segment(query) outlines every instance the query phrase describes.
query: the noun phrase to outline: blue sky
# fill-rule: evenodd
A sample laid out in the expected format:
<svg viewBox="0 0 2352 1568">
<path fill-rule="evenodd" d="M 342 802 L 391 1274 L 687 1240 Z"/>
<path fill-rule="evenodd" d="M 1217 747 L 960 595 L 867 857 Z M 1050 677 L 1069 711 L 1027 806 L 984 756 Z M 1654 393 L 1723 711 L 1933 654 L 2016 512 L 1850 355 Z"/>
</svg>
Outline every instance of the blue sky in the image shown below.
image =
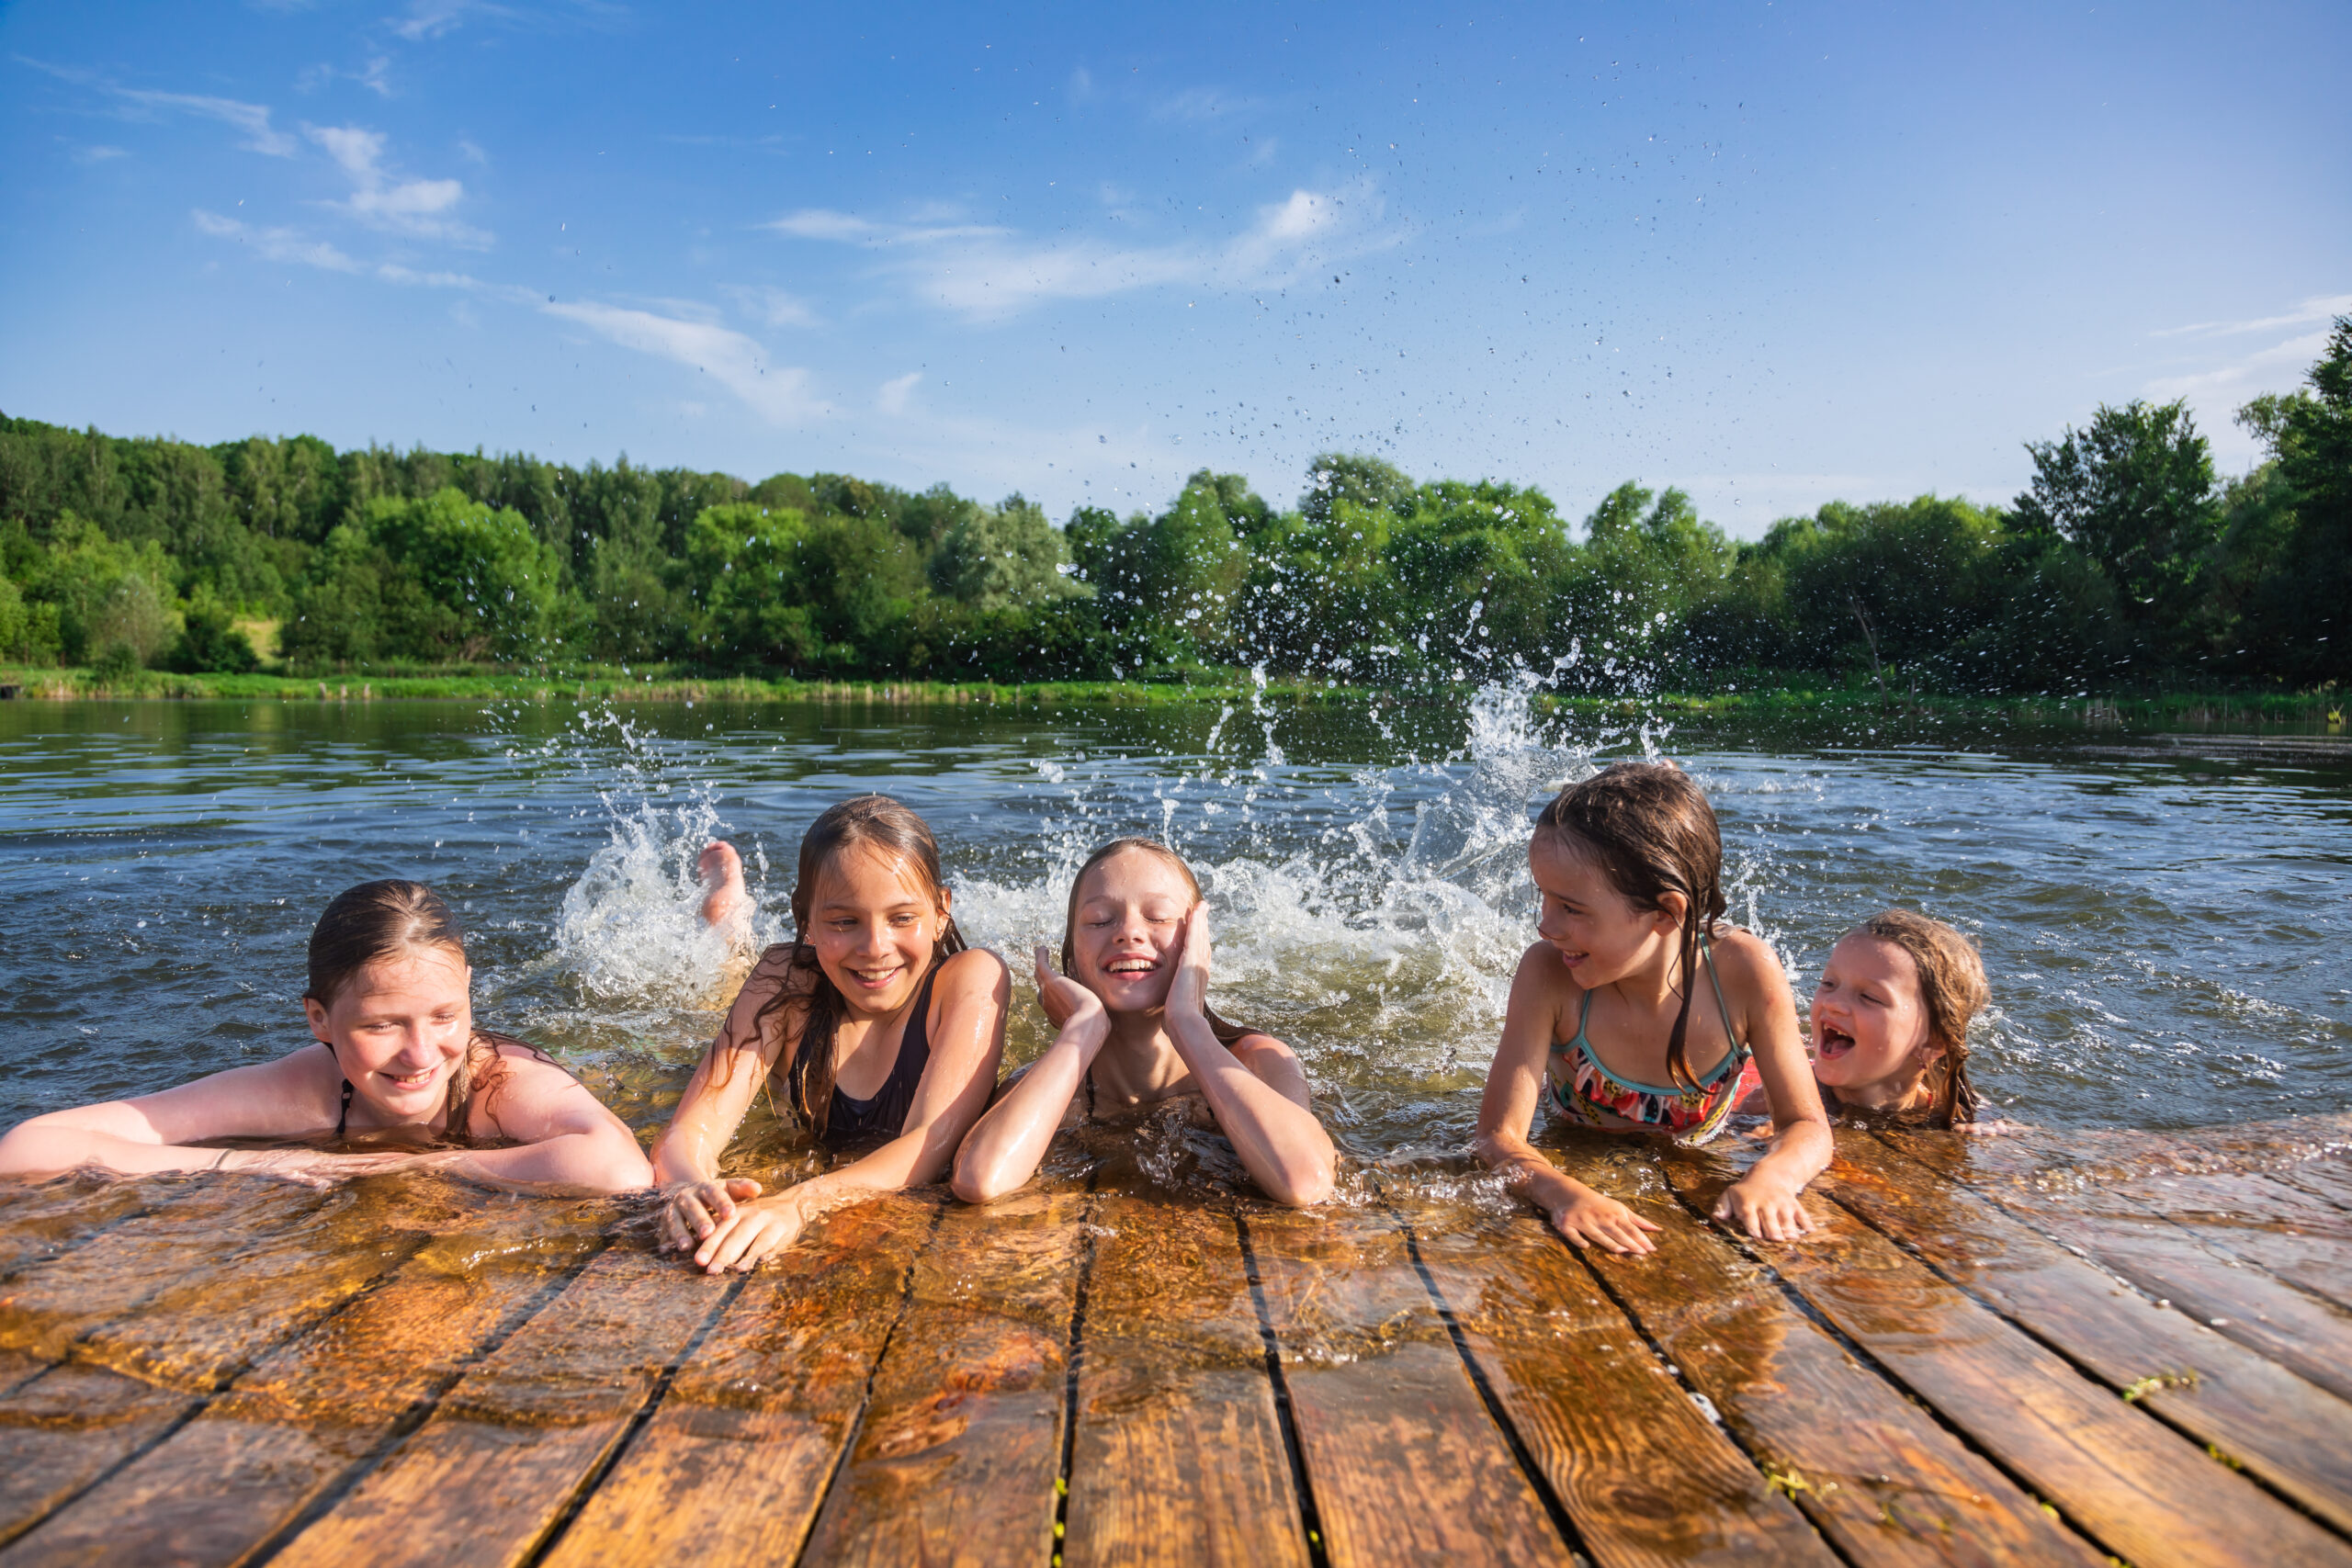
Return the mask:
<svg viewBox="0 0 2352 1568">
<path fill-rule="evenodd" d="M 2190 397 L 2227 469 L 2252 459 L 2228 413 L 2249 394 L 2297 384 L 2352 276 L 2352 6 L 1728 5 L 1689 6 L 742 6 L 379 0 L 366 4 L 7 6 L 0 36 L 0 410 L 62 423 L 211 442 L 257 432 L 722 468 L 745 476 L 826 469 L 995 498 L 1017 488 L 1049 506 L 1160 504 L 1199 466 L 1239 471 L 1285 503 L 1317 450 L 1377 451 L 1416 475 L 1541 483 L 1574 515 L 1623 479 L 1682 486 L 1737 536 L 1832 498 L 2014 494 L 2029 470 L 2021 446 L 2132 397 Z"/>
</svg>

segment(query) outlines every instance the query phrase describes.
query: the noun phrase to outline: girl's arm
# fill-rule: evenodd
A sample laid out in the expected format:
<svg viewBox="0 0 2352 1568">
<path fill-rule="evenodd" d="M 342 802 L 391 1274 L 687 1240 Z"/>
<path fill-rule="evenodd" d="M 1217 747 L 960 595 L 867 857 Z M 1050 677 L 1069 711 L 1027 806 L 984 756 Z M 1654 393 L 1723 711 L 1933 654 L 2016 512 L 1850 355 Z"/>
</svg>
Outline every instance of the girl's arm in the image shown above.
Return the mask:
<svg viewBox="0 0 2352 1568">
<path fill-rule="evenodd" d="M 1035 972 L 1042 1007 L 1059 1030 L 1055 1041 L 978 1120 L 955 1156 L 952 1186 L 957 1197 L 967 1202 L 984 1202 L 1018 1189 L 1031 1179 L 1056 1131 L 1062 1125 L 1076 1092 L 1108 1036 L 1109 1021 L 1098 998 L 1089 989 L 1054 969 L 1046 945 L 1035 949 Z"/>
<path fill-rule="evenodd" d="M 502 1050 L 503 1075 L 484 1105 L 501 1136 L 513 1140 L 516 1147 L 469 1150 L 424 1156 L 462 1176 L 498 1186 L 527 1190 L 558 1188 L 604 1192 L 639 1190 L 651 1184 L 651 1168 L 630 1130 L 582 1084 L 559 1065 L 527 1050 Z"/>
<path fill-rule="evenodd" d="M 969 949 L 942 964 L 932 1001 L 940 1015 L 929 1058 L 899 1135 L 857 1160 L 771 1197 L 739 1204 L 734 1214 L 702 1238 L 694 1261 L 714 1274 L 733 1267 L 747 1269 L 796 1240 L 805 1225 L 834 1208 L 934 1180 L 946 1168 L 991 1093 L 1001 1055 L 1010 987 L 1006 966 L 993 953 Z"/>
<path fill-rule="evenodd" d="M 1724 1190 L 1712 1216 L 1763 1240 L 1790 1240 L 1810 1233 L 1814 1227 L 1798 1197 L 1804 1186 L 1828 1164 L 1835 1145 L 1798 1029 L 1793 1000 L 1780 964 L 1765 943 L 1747 931 L 1735 931 L 1715 942 L 1713 952 L 1727 1001 L 1740 1012 L 1776 1126 L 1768 1152 L 1745 1177 Z"/>
<path fill-rule="evenodd" d="M 1513 980 L 1501 1039 L 1484 1089 L 1475 1147 L 1481 1161 L 1503 1173 L 1506 1189 L 1544 1211 L 1555 1229 L 1574 1246 L 1594 1245 L 1617 1254 L 1645 1254 L 1655 1249 L 1643 1232 L 1660 1229 L 1625 1205 L 1558 1171 L 1533 1148 L 1528 1137 L 1541 1098 L 1558 1014 L 1555 998 L 1563 975 L 1557 953 L 1548 942 L 1536 942 L 1525 952 Z"/>
<path fill-rule="evenodd" d="M 268 1163 L 249 1156 L 309 1155 L 309 1151 L 236 1151 L 187 1146 L 199 1141 L 228 1137 L 288 1137 L 314 1135 L 327 1130 L 321 1112 L 332 1100 L 333 1058 L 324 1049 L 308 1047 L 274 1062 L 230 1069 L 158 1093 L 51 1112 L 29 1119 L 0 1139 L 0 1175 L 52 1174 L 92 1165 L 125 1174 L 230 1168 L 288 1171 L 284 1157 Z M 351 1175 L 407 1156 L 312 1156 L 320 1161 L 352 1161 Z M 322 1162 L 321 1175 L 335 1170 Z"/>
<path fill-rule="evenodd" d="M 1206 1099 L 1217 1122 L 1260 1189 L 1276 1201 L 1293 1207 L 1313 1206 L 1329 1197 L 1335 1179 L 1336 1148 L 1309 1107 L 1304 1075 L 1293 1052 L 1267 1035 L 1250 1036 L 1238 1043 L 1249 1048 L 1249 1062 L 1217 1040 L 1205 1016 L 1205 992 L 1212 959 L 1206 905 L 1195 904 L 1188 918 L 1165 1012 L 1171 1041 Z"/>
<path fill-rule="evenodd" d="M 651 1147 L 652 1181 L 663 1190 L 657 1222 L 663 1247 L 676 1250 L 695 1245 L 738 1216 L 738 1205 L 761 1195 L 762 1184 L 747 1179 L 720 1179 L 718 1164 L 784 1044 L 764 1041 L 757 1015 L 790 980 L 788 956 L 754 966 L 729 1009 L 726 1021 L 695 1071 L 670 1122 Z"/>
</svg>

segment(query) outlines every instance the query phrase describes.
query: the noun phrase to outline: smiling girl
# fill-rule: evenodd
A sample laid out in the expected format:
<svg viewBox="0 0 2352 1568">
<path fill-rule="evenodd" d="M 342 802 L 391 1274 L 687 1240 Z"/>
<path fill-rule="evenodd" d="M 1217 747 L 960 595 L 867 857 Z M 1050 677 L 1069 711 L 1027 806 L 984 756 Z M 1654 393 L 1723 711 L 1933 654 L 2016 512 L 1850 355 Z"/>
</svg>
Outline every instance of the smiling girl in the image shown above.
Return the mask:
<svg viewBox="0 0 2352 1568">
<path fill-rule="evenodd" d="M 447 906 L 424 884 L 390 880 L 367 883 L 336 897 L 318 921 L 309 944 L 305 1012 L 317 1043 L 268 1064 L 230 1069 L 160 1093 L 49 1113 L 23 1122 L 0 1140 L 0 1174 L 51 1173 L 91 1165 L 119 1172 L 226 1169 L 261 1172 L 315 1181 L 425 1164 L 500 1186 L 617 1190 L 647 1186 L 650 1172 L 629 1130 L 562 1067 L 519 1041 L 476 1028 L 462 934 Z M 368 1134 L 473 1146 L 394 1154 L 191 1146 L 213 1139 L 342 1139 Z"/>
<path fill-rule="evenodd" d="M 1337 1151 L 1312 1111 L 1306 1077 L 1295 1052 L 1270 1035 L 1227 1023 L 1206 1005 L 1211 951 L 1206 908 L 1191 871 L 1172 851 L 1152 840 L 1128 837 L 1097 849 L 1081 868 L 1071 889 L 1058 973 L 1042 943 L 1035 952 L 1040 1003 L 1059 1032 L 1048 1049 L 1014 1081 L 974 1129 L 955 1161 L 954 1190 L 967 1201 L 985 1201 L 1027 1183 L 1057 1129 L 1088 1121 L 1131 1121 L 1142 1108 L 1196 1096 L 1263 1193 L 1279 1202 L 1297 1207 L 1319 1203 L 1332 1191 Z"/>
<path fill-rule="evenodd" d="M 1764 1239 L 1789 1239 L 1812 1229 L 1798 1193 L 1828 1163 L 1832 1143 L 1781 969 L 1769 947 L 1753 934 L 1722 924 L 1721 838 L 1713 812 L 1697 785 L 1669 762 L 1619 763 L 1564 790 L 1540 815 L 1529 848 L 1530 869 L 1540 894 L 1539 941 L 1525 952 L 1511 987 L 1503 1034 L 1481 1101 L 1477 1152 L 1570 1241 L 1623 1254 L 1654 1250 L 1643 1233 L 1658 1228 L 1622 1203 L 1557 1171 L 1527 1140 L 1539 1104 L 1559 1121 L 1611 1132 L 1668 1134 L 1689 1145 L 1713 1138 L 1743 1099 L 1759 1085 L 1777 1124 L 1770 1152 L 1724 1193 L 1713 1216 Z"/>
<path fill-rule="evenodd" d="M 1946 1129 L 1975 1123 L 1978 1098 L 1968 1076 L 1967 1026 L 1990 998 L 1981 957 L 1969 939 L 1947 924 L 1905 909 L 1890 908 L 1866 920 L 1840 939 L 1825 966 L 1811 1006 L 1815 1077 L 1829 1102 L 1888 1119 Z"/>
<path fill-rule="evenodd" d="M 654 1151 L 653 1167 L 665 1190 L 661 1223 L 665 1246 L 693 1251 L 695 1264 L 711 1272 L 750 1268 L 794 1241 L 811 1220 L 835 1206 L 937 1179 L 989 1098 L 1001 1057 L 1010 979 L 995 954 L 967 947 L 953 920 L 934 836 L 916 814 L 887 796 L 866 795 L 828 808 L 803 836 L 791 902 L 797 940 L 769 948 L 754 964 Z M 792 1110 L 828 1150 L 859 1156 L 811 1179 L 766 1197 L 758 1180 L 721 1178 L 718 1163 L 760 1087 L 777 1079 Z M 733 918 L 741 864 L 732 853 L 705 859 L 718 885 L 704 915 L 716 925 Z"/>
</svg>

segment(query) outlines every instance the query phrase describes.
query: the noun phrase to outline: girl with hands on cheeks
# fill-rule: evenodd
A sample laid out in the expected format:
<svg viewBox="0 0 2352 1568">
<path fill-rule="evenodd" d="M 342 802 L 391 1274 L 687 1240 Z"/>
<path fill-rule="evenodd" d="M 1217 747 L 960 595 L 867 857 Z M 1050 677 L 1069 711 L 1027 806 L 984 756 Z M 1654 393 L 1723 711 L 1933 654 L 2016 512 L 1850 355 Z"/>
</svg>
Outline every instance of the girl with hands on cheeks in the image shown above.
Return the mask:
<svg viewBox="0 0 2352 1568">
<path fill-rule="evenodd" d="M 1205 908 L 1192 872 L 1172 851 L 1152 840 L 1128 837 L 1105 845 L 1087 860 L 1073 883 L 1058 974 L 1042 943 L 1035 952 L 1040 1003 L 1058 1032 L 1049 1048 L 1013 1080 L 965 1141 L 955 1163 L 954 1190 L 966 1201 L 981 1202 L 1016 1190 L 1030 1180 L 1056 1130 L 1088 1121 L 1130 1116 L 1137 1109 L 1185 1096 L 1198 1096 L 1261 1190 L 1278 1202 L 1299 1208 L 1321 1202 L 1333 1190 L 1337 1151 L 1312 1111 L 1305 1074 L 1295 1053 L 1272 1036 L 1227 1023 L 1206 1003 L 1212 953 Z"/>
<path fill-rule="evenodd" d="M 1645 1233 L 1658 1229 L 1623 1203 L 1560 1173 L 1528 1143 L 1539 1104 L 1559 1122 L 1612 1132 L 1665 1133 L 1690 1145 L 1715 1137 L 1740 1101 L 1759 1089 L 1777 1123 L 1769 1152 L 1721 1197 L 1713 1218 L 1764 1240 L 1791 1240 L 1813 1229 L 1798 1193 L 1830 1160 L 1832 1142 L 1783 973 L 1769 947 L 1750 933 L 1717 923 L 1723 912 L 1720 829 L 1703 794 L 1671 762 L 1623 762 L 1566 788 L 1539 816 L 1528 854 L 1541 898 L 1538 942 L 1525 952 L 1512 984 L 1503 1034 L 1482 1099 L 1476 1151 L 1573 1244 L 1634 1255 L 1655 1250 Z"/>
<path fill-rule="evenodd" d="M 830 1209 L 938 1179 L 989 1098 L 1001 1057 L 1010 979 L 995 954 L 967 947 L 953 920 L 934 836 L 917 815 L 888 796 L 866 795 L 828 808 L 803 836 L 791 903 L 797 940 L 771 947 L 754 964 L 653 1152 L 662 1241 L 711 1273 L 749 1269 L 795 1241 L 807 1224 Z M 752 1179 L 721 1177 L 718 1162 L 763 1082 L 779 1078 L 792 1109 L 829 1151 L 860 1156 L 774 1195 Z M 720 880 L 704 913 L 718 924 L 742 895 L 738 857 L 705 853 Z"/>
</svg>

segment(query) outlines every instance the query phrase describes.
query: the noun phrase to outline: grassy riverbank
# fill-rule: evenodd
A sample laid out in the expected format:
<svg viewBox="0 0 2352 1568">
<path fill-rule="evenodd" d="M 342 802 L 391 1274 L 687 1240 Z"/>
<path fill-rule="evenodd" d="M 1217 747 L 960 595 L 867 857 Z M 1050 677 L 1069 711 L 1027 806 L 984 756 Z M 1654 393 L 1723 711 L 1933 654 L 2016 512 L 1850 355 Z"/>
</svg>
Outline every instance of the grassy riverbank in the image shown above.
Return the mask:
<svg viewBox="0 0 2352 1568">
<path fill-rule="evenodd" d="M 907 706 L 979 705 L 1150 706 L 1262 702 L 1275 705 L 1460 703 L 1467 693 L 1450 689 L 1387 690 L 1277 676 L 1260 686 L 1241 671 L 1194 670 L 1177 679 L 1124 682 L 967 682 L 777 680 L 595 668 L 536 673 L 487 668 L 427 670 L 326 678 L 266 673 L 192 675 L 146 671 L 103 679 L 87 671 L 0 667 L 0 688 L 33 701 L 210 700 L 342 703 L 388 701 L 805 704 Z M 2344 733 L 2346 700 L 2343 693 L 2179 693 L 2007 697 L 1892 694 L 1883 697 L 1873 689 L 1787 684 L 1698 694 L 1540 696 L 1539 708 L 1598 719 L 1635 717 L 1867 721 L 1880 718 L 2132 732 L 2270 728 Z"/>
</svg>

